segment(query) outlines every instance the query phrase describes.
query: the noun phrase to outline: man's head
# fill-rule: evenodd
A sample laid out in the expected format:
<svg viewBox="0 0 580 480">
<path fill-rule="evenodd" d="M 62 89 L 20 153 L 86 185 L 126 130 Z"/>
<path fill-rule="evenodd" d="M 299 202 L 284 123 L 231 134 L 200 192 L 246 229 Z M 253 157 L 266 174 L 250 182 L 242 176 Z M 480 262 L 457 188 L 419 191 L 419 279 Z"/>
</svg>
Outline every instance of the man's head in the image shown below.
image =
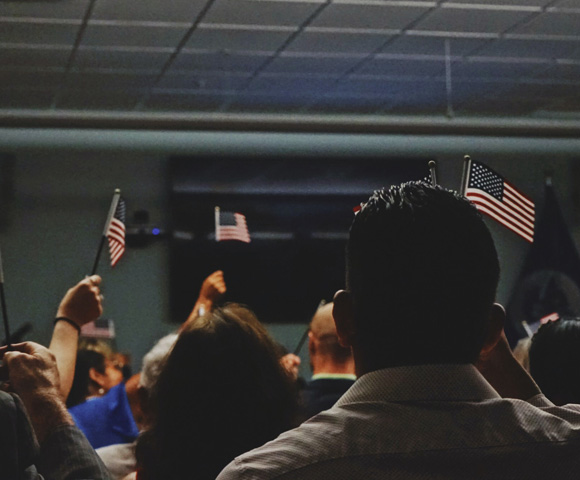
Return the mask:
<svg viewBox="0 0 580 480">
<path fill-rule="evenodd" d="M 356 362 L 363 362 L 365 371 L 391 366 L 436 363 L 467 363 L 475 361 L 489 336 L 490 318 L 502 316 L 496 308 L 492 309 L 499 276 L 499 262 L 492 238 L 480 215 L 470 202 L 452 192 L 420 182 L 412 182 L 375 192 L 354 219 L 347 245 L 347 293 L 339 294 L 335 300 L 335 317 L 340 325 L 341 341 L 354 345 Z"/>
<path fill-rule="evenodd" d="M 309 351 L 311 366 L 314 374 L 325 373 L 354 373 L 354 367 L 352 359 L 352 352 L 350 348 L 341 346 L 339 342 L 335 324 L 332 314 L 333 304 L 329 303 L 320 307 L 315 314 L 310 324 L 309 339 Z"/>
</svg>

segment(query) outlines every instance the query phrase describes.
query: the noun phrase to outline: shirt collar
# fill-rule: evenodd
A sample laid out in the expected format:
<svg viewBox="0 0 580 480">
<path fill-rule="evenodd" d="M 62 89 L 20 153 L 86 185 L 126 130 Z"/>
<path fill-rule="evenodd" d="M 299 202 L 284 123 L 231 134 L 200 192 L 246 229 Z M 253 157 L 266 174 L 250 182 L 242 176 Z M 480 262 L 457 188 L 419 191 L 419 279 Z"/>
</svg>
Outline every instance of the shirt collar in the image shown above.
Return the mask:
<svg viewBox="0 0 580 480">
<path fill-rule="evenodd" d="M 356 375 L 354 374 L 340 373 L 318 373 L 320 374 L 316 374 L 312 375 L 311 379 L 313 380 L 326 379 L 337 379 L 356 380 Z"/>
<path fill-rule="evenodd" d="M 437 365 L 427 365 L 396 367 L 378 370 L 362 375 L 355 383 L 341 398 L 336 405 L 338 406 L 361 402 L 374 402 L 443 401 L 478 401 L 501 397 L 472 364 L 439 364 Z"/>
</svg>

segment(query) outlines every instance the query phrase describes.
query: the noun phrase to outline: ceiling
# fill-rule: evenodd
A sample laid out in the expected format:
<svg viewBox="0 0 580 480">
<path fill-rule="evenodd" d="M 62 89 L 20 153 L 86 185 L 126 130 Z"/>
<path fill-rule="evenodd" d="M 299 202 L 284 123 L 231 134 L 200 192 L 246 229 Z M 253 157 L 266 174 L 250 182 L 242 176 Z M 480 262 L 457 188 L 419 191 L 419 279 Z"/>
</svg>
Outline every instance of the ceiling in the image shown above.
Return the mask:
<svg viewBox="0 0 580 480">
<path fill-rule="evenodd" d="M 0 1 L 0 117 L 6 119 L 101 115 L 111 118 L 124 115 L 240 115 L 245 116 L 269 114 L 302 118 L 335 116 L 388 118 L 503 119 L 580 122 L 580 0 L 464 0 L 456 1 L 333 0 L 84 0 Z"/>
</svg>

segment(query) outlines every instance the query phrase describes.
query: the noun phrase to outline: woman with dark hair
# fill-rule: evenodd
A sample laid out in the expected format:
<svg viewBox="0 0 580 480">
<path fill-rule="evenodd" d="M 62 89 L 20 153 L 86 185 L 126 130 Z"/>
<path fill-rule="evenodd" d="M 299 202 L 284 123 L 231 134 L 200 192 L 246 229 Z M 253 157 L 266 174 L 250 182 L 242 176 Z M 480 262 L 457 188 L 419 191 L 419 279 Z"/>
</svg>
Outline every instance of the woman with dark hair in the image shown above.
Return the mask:
<svg viewBox="0 0 580 480">
<path fill-rule="evenodd" d="M 182 332 L 167 360 L 154 388 L 152 402 L 152 426 L 139 437 L 137 448 L 137 480 L 196 478 L 196 480 L 214 479 L 225 466 L 238 455 L 263 444 L 296 425 L 297 397 L 292 380 L 279 363 L 279 354 L 274 342 L 252 312 L 245 307 L 235 304 L 229 304 L 201 317 Z"/>
</svg>

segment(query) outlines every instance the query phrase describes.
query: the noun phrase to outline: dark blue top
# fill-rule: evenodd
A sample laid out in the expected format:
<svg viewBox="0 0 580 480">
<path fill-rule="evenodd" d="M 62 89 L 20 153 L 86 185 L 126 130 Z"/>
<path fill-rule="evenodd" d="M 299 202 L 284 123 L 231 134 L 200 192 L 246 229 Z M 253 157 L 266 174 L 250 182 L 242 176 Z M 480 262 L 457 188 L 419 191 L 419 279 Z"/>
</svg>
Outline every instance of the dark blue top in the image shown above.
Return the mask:
<svg viewBox="0 0 580 480">
<path fill-rule="evenodd" d="M 321 378 L 309 381 L 302 393 L 303 401 L 305 410 L 306 418 L 309 418 L 324 410 L 330 409 L 343 394 L 354 384 L 354 380 L 338 378 Z"/>
<path fill-rule="evenodd" d="M 122 443 L 130 443 L 138 436 L 139 432 L 131 411 L 124 384 L 121 383 L 108 391 L 104 396 L 91 399 L 68 409 L 76 424 L 85 435 L 94 449 L 105 446 Z"/>
</svg>

